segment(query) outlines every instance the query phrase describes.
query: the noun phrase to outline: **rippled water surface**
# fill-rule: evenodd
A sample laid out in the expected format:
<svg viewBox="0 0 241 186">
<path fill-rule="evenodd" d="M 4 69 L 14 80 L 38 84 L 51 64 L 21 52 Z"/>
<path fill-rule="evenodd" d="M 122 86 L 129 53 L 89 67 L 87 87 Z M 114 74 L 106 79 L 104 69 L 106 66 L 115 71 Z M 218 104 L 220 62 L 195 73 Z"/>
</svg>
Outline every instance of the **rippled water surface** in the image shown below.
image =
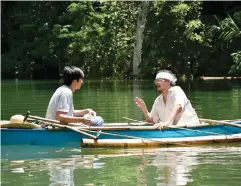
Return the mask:
<svg viewBox="0 0 241 186">
<path fill-rule="evenodd" d="M 147 185 L 170 186 L 177 185 L 200 186 L 225 186 L 229 185 L 236 186 L 241 186 L 241 144 L 238 143 L 216 145 L 163 148 L 140 148 L 120 149 L 106 148 L 86 149 L 65 147 L 37 146 L 21 146 L 7 145 L 1 146 L 1 185 L 6 186 L 28 186 L 32 185 L 41 186 L 56 186 L 103 185 L 107 186 L 120 185 L 138 185 L 142 186 Z M 143 116 L 133 102 L 133 98 L 137 96 L 142 97 L 146 102 L 148 108 L 150 109 L 154 100 L 157 95 L 154 88 L 153 81 L 99 81 L 85 81 L 83 87 L 74 93 L 74 104 L 76 109 L 81 108 L 92 108 L 108 122 L 126 122 L 125 117 L 142 120 Z M 195 82 L 188 84 L 181 84 L 189 99 L 190 99 L 200 118 L 221 119 L 236 119 L 241 118 L 241 81 L 210 81 L 208 82 Z M 49 99 L 56 88 L 60 85 L 58 81 L 1 81 L 1 92 L 2 96 L 1 105 L 1 120 L 8 120 L 13 114 L 25 114 L 29 109 L 32 115 L 44 116 Z"/>
<path fill-rule="evenodd" d="M 24 156 L 24 149 L 20 154 L 16 153 L 10 156 L 5 154 L 9 149 L 4 149 L 1 165 L 2 167 L 2 185 L 26 185 L 24 186 L 33 185 L 70 185 L 72 186 L 85 185 L 166 185 L 170 186 L 177 185 L 183 185 L 204 186 L 209 185 L 226 186 L 228 185 L 239 186 L 241 182 L 241 144 L 234 144 L 231 146 L 212 146 L 190 147 L 166 148 L 152 149 L 66 149 L 50 147 L 45 149 L 42 147 L 26 147 L 22 146 L 23 149 L 28 148 L 26 156 Z"/>
</svg>

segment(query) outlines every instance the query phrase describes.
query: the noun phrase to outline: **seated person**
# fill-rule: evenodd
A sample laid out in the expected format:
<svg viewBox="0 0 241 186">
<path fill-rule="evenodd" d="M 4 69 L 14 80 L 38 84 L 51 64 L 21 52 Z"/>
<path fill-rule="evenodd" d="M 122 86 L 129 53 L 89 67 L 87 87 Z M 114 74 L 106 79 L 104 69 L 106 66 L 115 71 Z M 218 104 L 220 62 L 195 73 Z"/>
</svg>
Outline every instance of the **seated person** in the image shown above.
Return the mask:
<svg viewBox="0 0 241 186">
<path fill-rule="evenodd" d="M 156 99 L 152 107 L 151 113 L 150 111 L 149 113 L 143 100 L 137 97 L 135 99 L 136 105 L 141 109 L 144 114 L 146 120 L 155 123 L 154 127 L 155 126 L 160 129 L 167 126 L 172 125 L 186 124 L 187 125 L 196 124 L 200 124 L 196 111 L 193 108 L 190 102 L 187 98 L 185 93 L 179 86 L 175 86 L 176 79 L 175 75 L 168 71 L 164 70 L 159 72 L 156 76 L 155 84 L 157 91 L 160 95 Z"/>
<path fill-rule="evenodd" d="M 47 111 L 46 114 L 46 118 L 60 121 L 64 123 L 75 123 L 80 122 L 87 125 L 96 125 L 98 126 L 103 124 L 104 123 L 103 119 L 99 116 L 96 116 L 96 112 L 91 109 L 75 110 L 74 111 L 73 98 L 73 93 L 76 90 L 80 89 L 80 88 L 83 83 L 84 74 L 82 70 L 80 68 L 73 66 L 66 66 L 64 69 L 63 73 L 64 85 L 60 86 L 55 92 L 52 96 L 48 105 Z"/>
</svg>

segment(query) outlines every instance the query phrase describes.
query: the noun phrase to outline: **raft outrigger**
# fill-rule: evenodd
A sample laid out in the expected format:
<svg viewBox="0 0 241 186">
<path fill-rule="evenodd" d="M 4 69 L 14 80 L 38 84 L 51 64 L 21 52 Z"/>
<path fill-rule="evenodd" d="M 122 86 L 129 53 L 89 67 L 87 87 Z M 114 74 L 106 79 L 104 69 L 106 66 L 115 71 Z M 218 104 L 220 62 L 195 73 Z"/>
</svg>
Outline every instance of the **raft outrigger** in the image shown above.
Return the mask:
<svg viewBox="0 0 241 186">
<path fill-rule="evenodd" d="M 225 142 L 241 142 L 241 121 L 232 122 L 211 120 L 204 120 L 210 123 L 204 123 L 197 125 L 185 125 L 171 126 L 162 130 L 157 129 L 149 124 L 144 125 L 140 123 L 109 123 L 102 126 L 85 126 L 87 125 L 77 126 L 65 125 L 55 120 L 47 120 L 49 119 L 29 115 L 28 118 L 35 120 L 44 122 L 45 125 L 51 126 L 51 128 L 43 128 L 36 124 L 28 122 L 16 125 L 12 123 L 2 122 L 1 127 L 1 144 L 8 145 L 28 144 L 37 145 L 72 145 L 84 147 L 125 147 L 142 146 L 146 147 L 153 146 L 166 146 L 171 145 L 184 146 L 188 146 L 196 144 L 203 144 Z"/>
</svg>

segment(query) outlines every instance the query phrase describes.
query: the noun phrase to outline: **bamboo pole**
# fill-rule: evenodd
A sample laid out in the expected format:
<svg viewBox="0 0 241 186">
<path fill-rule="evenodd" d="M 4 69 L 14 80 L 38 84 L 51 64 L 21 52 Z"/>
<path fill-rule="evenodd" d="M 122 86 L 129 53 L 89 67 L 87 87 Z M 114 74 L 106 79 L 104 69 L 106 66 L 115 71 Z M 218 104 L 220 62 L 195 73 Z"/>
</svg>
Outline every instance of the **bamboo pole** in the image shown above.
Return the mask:
<svg viewBox="0 0 241 186">
<path fill-rule="evenodd" d="M 143 140 L 135 139 L 98 139 L 100 140 L 84 139 L 82 140 L 81 145 L 83 147 L 148 147 L 166 145 L 178 145 L 191 146 L 191 144 L 205 144 L 209 143 L 226 142 L 240 142 L 241 140 L 241 134 L 231 134 L 233 135 L 229 135 L 225 136 L 226 135 L 210 136 L 191 137 L 179 138 L 181 139 L 176 138 L 168 139 L 169 138 L 163 139 L 158 139 L 154 142 L 147 140 L 141 141 Z"/>
<path fill-rule="evenodd" d="M 241 119 L 236 119 L 232 120 L 220 120 L 220 121 L 233 122 L 241 122 Z"/>
<path fill-rule="evenodd" d="M 168 128 L 179 129 L 187 130 L 195 132 L 205 133 L 209 134 L 218 135 L 224 135 L 226 134 L 211 132 L 207 131 L 203 131 L 195 129 L 184 128 L 172 126 L 168 126 Z"/>
<path fill-rule="evenodd" d="M 205 119 L 201 118 L 199 119 L 201 122 L 205 122 L 217 124 L 222 124 L 229 125 L 235 127 L 241 128 L 241 125 L 237 124 L 230 123 L 230 122 L 235 121 L 240 121 L 238 120 L 217 120 Z M 144 122 L 146 121 L 140 121 L 125 117 L 122 117 L 125 119 L 138 122 L 141 124 L 139 125 L 152 124 L 154 123 Z M 180 128 L 181 130 L 181 127 L 177 127 Z M 182 128 L 185 129 L 187 128 Z M 176 126 L 175 128 L 177 128 Z"/>
<path fill-rule="evenodd" d="M 81 129 L 87 132 L 93 133 L 102 134 L 113 136 L 122 137 L 132 139 L 140 140 L 144 143 L 147 143 L 148 141 L 154 143 L 156 142 L 159 143 L 159 140 L 152 139 L 148 138 L 144 138 L 133 136 L 128 135 L 124 135 L 113 133 L 104 132 L 100 131 L 96 131 L 85 129 Z M 178 145 L 185 145 L 183 144 L 181 144 L 177 142 L 172 143 Z M 185 144 L 186 147 L 187 146 L 193 146 L 191 145 Z M 168 144 L 167 142 L 166 144 Z"/>
<path fill-rule="evenodd" d="M 144 122 L 146 121 L 141 121 L 133 119 L 126 117 L 121 117 L 127 120 L 138 122 L 137 125 L 143 125 L 147 124 L 151 124 L 153 123 Z M 128 122 L 128 124 L 132 125 L 132 124 Z"/>
<path fill-rule="evenodd" d="M 94 126 L 88 127 L 88 129 L 95 130 L 157 130 L 157 128 L 152 125 L 150 126 L 140 126 L 142 125 L 138 126 L 139 125 L 135 126 L 126 126 L 128 125 L 120 126 L 112 126 L 108 125 L 110 126 Z M 202 128 L 200 127 L 210 126 L 210 124 L 195 124 L 191 125 L 180 125 L 174 126 L 178 129 L 179 127 L 181 130 L 182 126 L 184 128 L 191 128 L 198 127 Z M 81 129 L 83 128 L 85 128 L 87 127 L 79 126 L 81 127 L 76 127 Z M 162 129 L 165 130 L 169 128 L 167 128 Z"/>
<path fill-rule="evenodd" d="M 221 124 L 235 127 L 240 128 L 241 128 L 241 125 L 240 124 L 236 124 L 224 121 L 215 120 L 207 119 L 200 119 L 200 121 L 205 122 L 216 124 Z"/>
<path fill-rule="evenodd" d="M 99 131 L 90 130 L 82 128 L 78 128 L 71 127 L 67 125 L 62 125 L 60 121 L 48 119 L 36 116 L 28 115 L 28 118 L 30 118 L 42 121 L 51 122 L 47 124 L 53 126 L 54 126 L 62 128 L 67 128 L 74 131 L 82 134 L 89 137 L 95 139 L 93 140 L 97 140 L 97 137 L 93 135 L 87 133 L 87 132 L 94 133 L 98 134 L 98 135 L 102 133 L 103 134 L 113 136 L 123 137 L 125 138 L 136 139 L 144 141 L 146 141 L 159 142 L 156 140 L 146 138 L 136 137 L 137 136 L 124 135 L 113 133 L 111 133 Z M 177 143 L 177 145 L 183 145 L 178 143 Z"/>
<path fill-rule="evenodd" d="M 210 134 L 219 135 L 223 135 L 225 134 L 211 132 L 207 131 L 202 131 L 195 129 L 184 128 L 179 126 L 172 126 L 170 125 L 165 128 L 168 128 L 179 129 L 192 131 L 195 132 L 205 133 Z M 141 124 L 142 121 L 135 120 L 130 118 L 124 117 L 123 118 L 133 121 L 140 122 Z M 146 122 L 146 123 L 154 125 L 155 124 L 151 123 Z"/>
<path fill-rule="evenodd" d="M 34 116 L 30 115 L 30 113 L 29 111 L 28 118 L 37 119 L 35 120 L 45 121 L 49 123 L 47 124 L 55 127 L 66 128 L 72 130 L 85 136 L 89 137 L 93 139 L 97 139 L 97 137 L 93 135 L 89 134 L 88 133 L 81 130 L 82 129 L 77 129 L 73 127 L 66 125 L 62 124 L 60 121 L 48 119 L 36 116 Z"/>
</svg>

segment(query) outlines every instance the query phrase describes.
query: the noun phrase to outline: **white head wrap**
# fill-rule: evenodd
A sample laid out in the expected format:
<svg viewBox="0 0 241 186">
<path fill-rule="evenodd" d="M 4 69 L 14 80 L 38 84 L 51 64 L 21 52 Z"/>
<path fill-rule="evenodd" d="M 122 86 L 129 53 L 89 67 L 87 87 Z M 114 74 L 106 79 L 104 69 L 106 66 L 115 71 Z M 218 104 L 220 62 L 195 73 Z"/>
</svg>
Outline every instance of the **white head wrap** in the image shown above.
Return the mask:
<svg viewBox="0 0 241 186">
<path fill-rule="evenodd" d="M 172 85 L 176 85 L 175 84 L 177 80 L 175 76 L 175 75 L 172 74 L 172 73 L 164 71 L 160 72 L 156 75 L 156 80 L 159 79 L 166 79 L 170 81 Z"/>
</svg>

